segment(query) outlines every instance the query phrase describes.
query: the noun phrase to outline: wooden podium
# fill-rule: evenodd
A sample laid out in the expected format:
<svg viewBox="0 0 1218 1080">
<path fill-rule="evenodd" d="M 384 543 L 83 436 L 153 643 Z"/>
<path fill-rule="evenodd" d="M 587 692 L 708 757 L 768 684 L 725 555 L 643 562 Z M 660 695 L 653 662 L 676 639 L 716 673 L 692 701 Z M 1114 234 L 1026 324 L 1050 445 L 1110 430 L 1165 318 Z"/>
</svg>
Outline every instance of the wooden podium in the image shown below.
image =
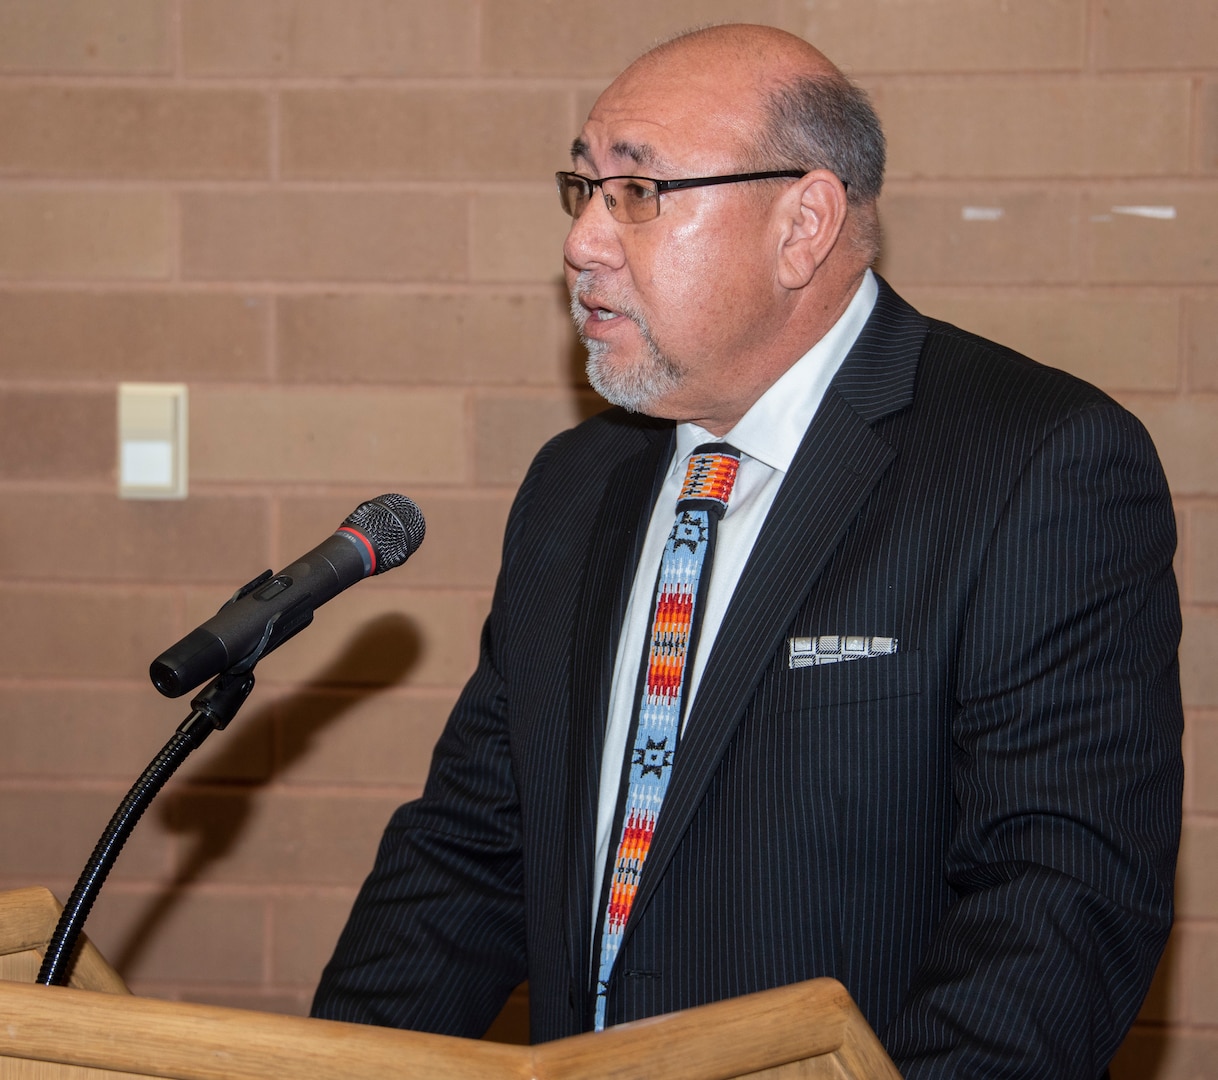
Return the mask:
<svg viewBox="0 0 1218 1080">
<path fill-rule="evenodd" d="M 43 952 L 54 930 L 61 906 L 46 889 L 32 888 L 0 893 L 0 1078 L 7 1080 L 118 1080 L 122 1077 L 171 1078 L 178 1080 L 248 1080 L 286 1076 L 325 1080 L 441 1076 L 458 1080 L 598 1080 L 644 1076 L 652 1080 L 727 1080 L 738 1077 L 813 1080 L 900 1080 L 900 1076 L 844 988 L 831 978 L 814 980 L 531 1047 L 509 1045 L 327 1021 L 135 997 L 87 939 L 82 943 L 69 988 L 34 985 Z"/>
</svg>

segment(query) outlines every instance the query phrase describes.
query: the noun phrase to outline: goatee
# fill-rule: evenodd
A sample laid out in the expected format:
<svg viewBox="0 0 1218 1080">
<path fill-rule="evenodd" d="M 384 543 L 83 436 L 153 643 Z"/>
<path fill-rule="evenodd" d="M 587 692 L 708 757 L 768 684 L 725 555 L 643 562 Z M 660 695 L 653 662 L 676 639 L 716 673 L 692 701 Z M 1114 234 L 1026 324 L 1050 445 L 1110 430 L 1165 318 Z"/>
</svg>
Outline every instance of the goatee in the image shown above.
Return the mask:
<svg viewBox="0 0 1218 1080">
<path fill-rule="evenodd" d="M 650 407 L 677 389 L 683 377 L 678 365 L 659 348 L 642 313 L 629 302 L 619 303 L 615 300 L 613 309 L 619 318 L 627 318 L 637 326 L 647 350 L 645 356 L 635 363 L 614 362 L 610 344 L 588 337 L 585 328 L 591 314 L 579 299 L 589 283 L 582 272 L 571 289 L 571 315 L 579 336 L 587 351 L 586 372 L 591 387 L 608 402 L 632 412 L 648 413 Z"/>
</svg>

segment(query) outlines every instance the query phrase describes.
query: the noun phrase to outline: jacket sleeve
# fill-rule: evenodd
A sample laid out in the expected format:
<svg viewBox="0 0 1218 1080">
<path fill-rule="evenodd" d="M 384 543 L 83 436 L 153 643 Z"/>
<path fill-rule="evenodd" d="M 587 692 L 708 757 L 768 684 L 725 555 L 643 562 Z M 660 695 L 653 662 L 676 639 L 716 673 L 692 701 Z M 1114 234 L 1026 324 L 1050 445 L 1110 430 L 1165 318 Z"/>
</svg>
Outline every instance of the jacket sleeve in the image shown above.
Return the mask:
<svg viewBox="0 0 1218 1080">
<path fill-rule="evenodd" d="M 956 896 L 884 1041 L 907 1080 L 998 1076 L 1060 1080 L 1101 1077 L 1139 1009 L 1171 926 L 1173 880 L 1180 825 L 1182 712 L 1176 659 L 1181 617 L 1172 567 L 1176 527 L 1167 488 L 1151 440 L 1134 418 L 1109 401 L 1074 413 L 1050 433 L 1030 457 L 991 536 L 958 646 L 953 729 L 953 786 L 958 815 L 945 871 Z"/>
<path fill-rule="evenodd" d="M 316 1017 L 470 1037 L 482 1036 L 513 989 L 527 978 L 519 802 L 506 733 L 512 693 L 504 672 L 507 646 L 503 640 L 511 594 L 513 538 L 521 529 L 533 487 L 561 435 L 540 452 L 518 494 L 507 523 L 503 559 L 490 614 L 483 628 L 478 666 L 456 703 L 437 746 L 422 797 L 397 809 L 384 832 L 372 871 L 362 886 L 332 958 L 322 974 L 311 1010 Z"/>
</svg>

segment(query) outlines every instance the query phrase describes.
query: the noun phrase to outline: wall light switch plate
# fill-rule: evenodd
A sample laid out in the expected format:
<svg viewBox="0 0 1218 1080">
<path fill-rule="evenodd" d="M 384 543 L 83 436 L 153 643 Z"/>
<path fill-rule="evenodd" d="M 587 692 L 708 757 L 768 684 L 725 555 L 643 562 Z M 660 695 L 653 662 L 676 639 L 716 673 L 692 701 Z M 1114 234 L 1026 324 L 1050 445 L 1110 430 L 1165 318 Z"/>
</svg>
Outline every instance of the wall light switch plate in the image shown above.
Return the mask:
<svg viewBox="0 0 1218 1080">
<path fill-rule="evenodd" d="M 119 495 L 123 498 L 158 499 L 182 499 L 187 495 L 187 388 L 184 384 L 121 383 L 118 391 Z"/>
</svg>

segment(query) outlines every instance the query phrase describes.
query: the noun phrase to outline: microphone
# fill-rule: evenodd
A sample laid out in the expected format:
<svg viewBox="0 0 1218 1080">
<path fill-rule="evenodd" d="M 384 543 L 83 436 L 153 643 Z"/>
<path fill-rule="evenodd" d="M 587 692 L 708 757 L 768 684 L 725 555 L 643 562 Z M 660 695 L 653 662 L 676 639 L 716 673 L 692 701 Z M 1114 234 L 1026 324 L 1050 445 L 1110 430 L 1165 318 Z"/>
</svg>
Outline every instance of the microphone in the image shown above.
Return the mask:
<svg viewBox="0 0 1218 1080">
<path fill-rule="evenodd" d="M 155 659 L 150 666 L 150 677 L 157 690 L 167 697 L 179 697 L 211 678 L 243 662 L 254 663 L 310 624 L 315 609 L 358 581 L 400 566 L 420 546 L 425 534 L 424 516 L 413 501 L 399 494 L 383 494 L 358 506 L 329 538 L 275 576 L 269 569 L 241 589 L 212 617 Z"/>
</svg>

